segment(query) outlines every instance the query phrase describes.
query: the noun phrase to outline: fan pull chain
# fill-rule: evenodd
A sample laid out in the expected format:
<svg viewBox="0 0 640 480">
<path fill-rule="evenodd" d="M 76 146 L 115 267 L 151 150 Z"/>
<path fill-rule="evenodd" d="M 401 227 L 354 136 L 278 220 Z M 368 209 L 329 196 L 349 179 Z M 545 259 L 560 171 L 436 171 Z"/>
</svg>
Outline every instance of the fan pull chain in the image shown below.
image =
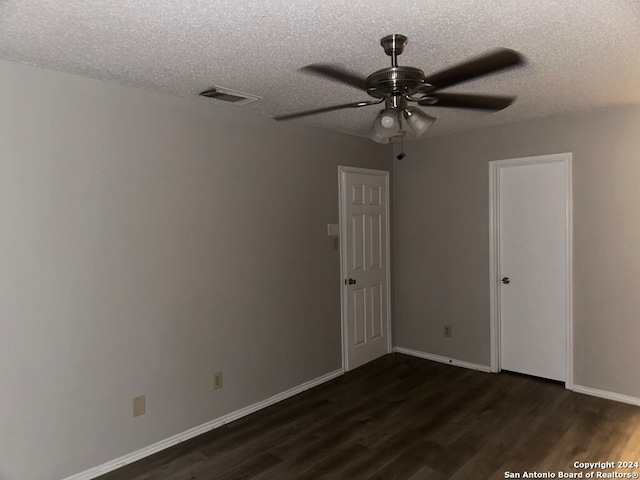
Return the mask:
<svg viewBox="0 0 640 480">
<path fill-rule="evenodd" d="M 398 160 L 400 160 L 404 159 L 406 155 L 404 152 L 404 135 L 402 135 L 401 138 L 401 152 L 397 157 Z"/>
</svg>

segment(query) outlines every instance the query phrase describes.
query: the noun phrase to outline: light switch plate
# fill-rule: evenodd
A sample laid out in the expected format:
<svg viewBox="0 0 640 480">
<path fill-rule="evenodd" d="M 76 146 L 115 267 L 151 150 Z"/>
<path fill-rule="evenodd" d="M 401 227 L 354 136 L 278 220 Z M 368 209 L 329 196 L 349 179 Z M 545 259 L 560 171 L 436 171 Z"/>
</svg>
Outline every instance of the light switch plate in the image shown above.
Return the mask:
<svg viewBox="0 0 640 480">
<path fill-rule="evenodd" d="M 339 236 L 340 232 L 339 231 L 339 224 L 327 224 L 327 230 L 328 236 Z"/>
<path fill-rule="evenodd" d="M 222 371 L 214 372 L 213 389 L 215 390 L 219 389 L 223 387 L 223 376 Z"/>
<path fill-rule="evenodd" d="M 145 414 L 146 410 L 146 399 L 145 395 L 144 395 L 133 398 L 133 417 L 136 417 Z"/>
</svg>

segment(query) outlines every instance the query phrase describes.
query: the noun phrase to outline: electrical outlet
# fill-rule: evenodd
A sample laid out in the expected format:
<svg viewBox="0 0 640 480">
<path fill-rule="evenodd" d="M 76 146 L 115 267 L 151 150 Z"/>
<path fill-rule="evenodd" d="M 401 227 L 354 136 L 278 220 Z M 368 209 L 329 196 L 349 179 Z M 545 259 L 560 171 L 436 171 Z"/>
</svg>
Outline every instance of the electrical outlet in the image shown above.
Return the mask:
<svg viewBox="0 0 640 480">
<path fill-rule="evenodd" d="M 445 337 L 452 337 L 452 326 L 450 325 L 444 325 L 444 332 L 443 332 Z"/>
<path fill-rule="evenodd" d="M 222 371 L 220 371 L 214 373 L 213 386 L 214 391 L 223 387 L 223 376 Z"/>
<path fill-rule="evenodd" d="M 136 417 L 145 414 L 146 410 L 146 400 L 145 395 L 144 395 L 133 398 L 133 417 Z"/>
</svg>

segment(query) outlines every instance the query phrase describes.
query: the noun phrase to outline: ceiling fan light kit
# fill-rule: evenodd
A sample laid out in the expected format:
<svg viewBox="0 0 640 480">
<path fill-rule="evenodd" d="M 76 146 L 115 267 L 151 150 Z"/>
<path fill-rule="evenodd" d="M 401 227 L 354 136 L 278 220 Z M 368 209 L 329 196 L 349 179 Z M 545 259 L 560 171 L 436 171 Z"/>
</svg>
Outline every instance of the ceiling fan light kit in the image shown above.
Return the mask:
<svg viewBox="0 0 640 480">
<path fill-rule="evenodd" d="M 391 137 L 379 133 L 374 129 L 372 129 L 369 133 L 368 137 L 378 143 L 385 144 L 389 144 L 391 140 Z"/>
<path fill-rule="evenodd" d="M 421 137 L 434 122 L 437 119 L 427 114 L 421 110 L 414 107 L 408 107 L 402 112 L 407 123 L 413 132 L 416 138 Z"/>
<path fill-rule="evenodd" d="M 405 134 L 410 133 L 412 137 L 421 138 L 436 119 L 419 109 L 408 105 L 415 102 L 418 106 L 461 108 L 497 111 L 504 109 L 515 101 L 516 97 L 452 93 L 440 93 L 438 90 L 525 63 L 522 55 L 513 50 L 502 48 L 428 76 L 418 68 L 398 65 L 397 58 L 403 51 L 408 41 L 405 35 L 394 34 L 383 37 L 380 43 L 387 55 L 391 57 L 391 66 L 374 72 L 366 78 L 333 65 L 323 64 L 315 64 L 300 68 L 302 72 L 315 74 L 356 88 L 365 92 L 376 100 L 344 104 L 291 114 L 276 116 L 275 120 L 287 120 L 327 112 L 350 108 L 357 108 L 384 103 L 385 107 L 375 119 L 369 137 L 379 143 L 388 143 L 395 137 L 404 138 Z"/>
<path fill-rule="evenodd" d="M 373 124 L 373 129 L 380 135 L 388 137 L 392 137 L 396 135 L 400 132 L 400 119 L 399 112 L 393 108 L 387 108 L 381 112 L 379 116 L 375 120 Z"/>
</svg>

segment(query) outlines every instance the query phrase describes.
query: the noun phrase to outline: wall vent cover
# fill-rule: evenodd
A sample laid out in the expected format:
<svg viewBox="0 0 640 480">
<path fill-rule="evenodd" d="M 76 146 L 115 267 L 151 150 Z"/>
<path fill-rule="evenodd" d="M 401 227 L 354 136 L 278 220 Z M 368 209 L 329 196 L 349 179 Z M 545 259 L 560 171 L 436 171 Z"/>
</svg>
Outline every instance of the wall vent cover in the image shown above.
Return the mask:
<svg viewBox="0 0 640 480">
<path fill-rule="evenodd" d="M 261 97 L 255 95 L 238 92 L 230 89 L 219 87 L 212 87 L 200 93 L 199 96 L 213 99 L 227 103 L 232 103 L 238 105 L 244 105 L 259 100 Z"/>
</svg>

